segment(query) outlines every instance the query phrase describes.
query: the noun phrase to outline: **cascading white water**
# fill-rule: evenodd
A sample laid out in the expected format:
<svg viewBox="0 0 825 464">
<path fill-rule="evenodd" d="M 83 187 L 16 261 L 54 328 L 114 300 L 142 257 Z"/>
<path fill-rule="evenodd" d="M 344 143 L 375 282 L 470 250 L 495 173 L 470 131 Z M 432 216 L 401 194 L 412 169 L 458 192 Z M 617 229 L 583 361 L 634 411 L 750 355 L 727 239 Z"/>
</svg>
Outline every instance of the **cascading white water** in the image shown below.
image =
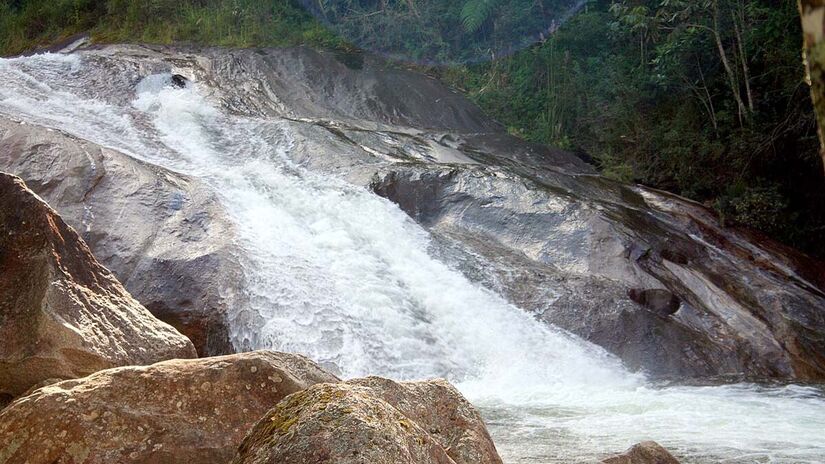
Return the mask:
<svg viewBox="0 0 825 464">
<path fill-rule="evenodd" d="M 179 169 L 208 180 L 222 196 L 240 231 L 244 246 L 249 306 L 233 315 L 234 343 L 245 348 L 269 347 L 303 353 L 323 363 L 336 366 L 345 377 L 379 373 L 397 378 L 448 377 L 453 381 L 486 376 L 504 377 L 508 371 L 517 383 L 531 377 L 541 382 L 615 382 L 622 377 L 619 366 L 586 344 L 541 325 L 494 294 L 474 286 L 460 275 L 427 255 L 427 234 L 390 202 L 338 180 L 309 172 L 292 163 L 286 154 L 291 145 L 285 126 L 276 122 L 225 116 L 199 95 L 195 86 L 180 90 L 158 83 L 158 76 L 139 84 L 134 107 L 151 116 L 162 142 L 181 156 Z"/>
<path fill-rule="evenodd" d="M 0 113 L 65 131 L 201 179 L 217 191 L 236 224 L 244 253 L 246 304 L 232 315 L 233 342 L 241 348 L 269 348 L 303 353 L 348 377 L 376 374 L 399 379 L 447 377 L 484 411 L 501 452 L 508 462 L 586 462 L 644 439 L 656 439 L 683 454 L 688 462 L 825 462 L 825 400 L 818 389 L 794 386 L 771 388 L 749 386 L 653 388 L 642 377 L 627 372 L 602 350 L 538 322 L 497 295 L 475 285 L 449 266 L 428 255 L 429 235 L 391 203 L 339 179 L 306 170 L 292 162 L 289 125 L 280 120 L 232 116 L 204 95 L 196 84 L 180 90 L 169 85 L 169 75 L 152 75 L 141 80 L 127 104 L 93 99 L 80 57 L 50 55 L 0 61 Z"/>
</svg>

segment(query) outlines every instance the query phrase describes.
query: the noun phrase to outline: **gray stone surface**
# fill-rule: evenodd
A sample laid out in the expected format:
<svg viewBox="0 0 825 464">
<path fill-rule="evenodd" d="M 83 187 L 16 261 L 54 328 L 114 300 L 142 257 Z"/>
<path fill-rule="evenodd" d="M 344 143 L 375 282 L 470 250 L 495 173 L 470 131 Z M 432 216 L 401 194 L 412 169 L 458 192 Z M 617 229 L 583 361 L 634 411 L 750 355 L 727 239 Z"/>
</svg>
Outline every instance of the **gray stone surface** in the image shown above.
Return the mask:
<svg viewBox="0 0 825 464">
<path fill-rule="evenodd" d="M 232 226 L 213 192 L 207 191 L 193 179 L 137 160 L 124 154 L 53 130 L 0 117 L 0 169 L 9 171 L 21 177 L 77 230 L 101 262 L 114 273 L 132 295 L 158 317 L 172 325 L 192 339 L 201 354 L 225 354 L 233 351 L 224 320 L 225 309 L 236 301 L 240 283 L 240 271 L 234 253 Z"/>
<path fill-rule="evenodd" d="M 245 116 L 286 119 L 295 139 L 288 155 L 308 168 L 342 177 L 390 199 L 435 235 L 433 252 L 460 266 L 467 276 L 501 293 L 543 321 L 557 325 L 606 348 L 631 367 L 664 378 L 825 379 L 825 266 L 752 232 L 722 227 L 712 213 L 702 206 L 662 192 L 606 180 L 578 158 L 564 151 L 535 146 L 511 137 L 473 105 L 427 76 L 395 68 L 368 56 L 358 70 L 348 67 L 333 55 L 300 48 L 273 50 L 235 50 L 126 46 L 109 46 L 76 52 L 102 73 L 94 95 L 114 101 L 129 101 L 140 78 L 151 73 L 168 72 L 184 75 L 230 111 Z M 194 313 L 211 314 L 228 306 L 200 295 L 211 290 L 202 282 L 233 282 L 234 269 L 224 252 L 232 227 L 222 221 L 218 206 L 189 179 L 185 185 L 153 180 L 161 191 L 182 192 L 196 201 L 186 203 L 188 221 L 174 220 L 152 229 L 154 240 L 176 244 L 168 262 L 137 246 L 90 245 L 143 303 L 153 310 L 152 300 L 179 308 L 192 304 Z M 133 223 L 168 221 L 168 198 L 165 205 L 132 209 Z M 146 263 L 146 279 L 133 281 L 128 267 L 116 264 L 131 259 Z M 165 262 L 187 271 L 181 285 L 163 279 Z M 61 182 L 58 174 L 53 182 L 42 187 L 71 192 L 74 182 Z M 80 224 L 82 217 L 82 193 L 73 210 L 63 214 Z M 194 223 L 202 230 L 192 244 L 175 235 L 192 238 Z M 100 220 L 97 224 L 108 234 L 116 227 Z M 122 193 L 112 189 L 106 196 L 122 202 Z M 19 128 L 6 131 L 5 139 L 18 137 Z M 175 291 L 151 291 L 149 282 Z M 11 170 L 33 178 L 18 163 Z M 185 302 L 168 297 L 176 293 L 188 295 Z M 25 153 L 35 152 L 36 136 Z M 96 217 L 119 217 L 100 211 Z"/>
</svg>

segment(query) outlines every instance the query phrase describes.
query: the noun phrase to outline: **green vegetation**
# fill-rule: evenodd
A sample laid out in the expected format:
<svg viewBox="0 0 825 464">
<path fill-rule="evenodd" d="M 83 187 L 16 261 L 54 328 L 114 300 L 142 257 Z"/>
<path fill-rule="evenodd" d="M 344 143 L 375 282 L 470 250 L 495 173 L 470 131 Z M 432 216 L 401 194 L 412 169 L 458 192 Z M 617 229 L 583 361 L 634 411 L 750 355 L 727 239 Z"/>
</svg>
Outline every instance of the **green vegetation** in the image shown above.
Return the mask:
<svg viewBox="0 0 825 464">
<path fill-rule="evenodd" d="M 684 195 L 715 208 L 726 223 L 750 226 L 816 256 L 825 257 L 825 186 L 813 112 L 801 57 L 801 33 L 795 1 L 743 0 L 605 0 L 592 2 L 548 40 L 514 55 L 488 64 L 440 69 L 441 77 L 466 91 L 480 106 L 506 124 L 511 132 L 532 141 L 559 146 L 592 158 L 606 176 L 636 182 Z"/>
<path fill-rule="evenodd" d="M 495 53 L 498 59 L 487 63 L 433 67 L 426 70 L 461 90 L 520 137 L 569 149 L 593 160 L 608 177 L 641 183 L 680 194 L 713 206 L 726 223 L 747 225 L 816 256 L 825 257 L 825 182 L 809 91 L 803 80 L 799 18 L 795 0 L 592 0 L 553 34 L 534 34 L 534 26 L 581 2 L 518 0 L 337 0 L 139 0 L 0 0 L 0 54 L 12 54 L 86 30 L 98 41 L 186 42 L 231 46 L 276 46 L 302 43 L 320 47 L 349 48 L 348 42 L 420 63 L 468 61 Z M 502 53 L 522 46 L 518 35 L 540 41 L 506 57 Z M 325 28 L 303 8 L 307 7 L 334 31 Z"/>
<path fill-rule="evenodd" d="M 525 48 L 550 31 L 561 21 L 576 11 L 586 0 L 316 0 L 303 0 L 302 4 L 318 18 L 347 40 L 365 49 L 405 61 L 434 64 L 477 62 Z"/>
<path fill-rule="evenodd" d="M 287 0 L 260 1 L 256 0 L 0 0 L 0 54 L 6 55 L 20 53 L 40 45 L 48 44 L 80 32 L 90 32 L 96 42 L 138 42 L 168 44 L 174 42 L 185 42 L 208 45 L 247 47 L 254 46 L 281 46 L 299 44 L 307 44 L 319 47 L 338 47 L 346 44 L 312 18 L 298 3 Z"/>
</svg>

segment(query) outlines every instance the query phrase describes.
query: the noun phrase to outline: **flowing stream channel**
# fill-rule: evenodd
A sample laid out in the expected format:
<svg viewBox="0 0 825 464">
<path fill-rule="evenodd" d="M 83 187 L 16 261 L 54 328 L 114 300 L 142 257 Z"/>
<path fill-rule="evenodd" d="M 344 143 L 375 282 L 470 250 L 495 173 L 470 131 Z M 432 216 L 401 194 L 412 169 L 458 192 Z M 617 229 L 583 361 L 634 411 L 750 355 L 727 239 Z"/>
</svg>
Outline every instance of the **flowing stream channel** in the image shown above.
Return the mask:
<svg viewBox="0 0 825 464">
<path fill-rule="evenodd" d="M 509 464 L 594 462 L 639 441 L 653 438 L 675 452 L 686 463 L 825 463 L 825 396 L 819 387 L 788 385 L 660 386 L 624 369 L 619 362 L 595 346 L 541 323 L 500 296 L 469 281 L 450 263 L 433 258 L 429 234 L 390 202 L 338 178 L 311 171 L 293 162 L 290 126 L 277 118 L 253 118 L 231 114 L 198 83 L 175 89 L 169 73 L 143 76 L 134 88 L 117 89 L 122 98 L 95 95 L 101 77 L 82 56 L 42 55 L 0 61 L 0 114 L 63 131 L 200 180 L 216 191 L 237 228 L 247 296 L 230 316 L 233 343 L 240 349 L 268 348 L 305 354 L 345 378 L 375 374 L 401 380 L 443 377 L 453 382 L 482 412 L 504 460 Z"/>
</svg>

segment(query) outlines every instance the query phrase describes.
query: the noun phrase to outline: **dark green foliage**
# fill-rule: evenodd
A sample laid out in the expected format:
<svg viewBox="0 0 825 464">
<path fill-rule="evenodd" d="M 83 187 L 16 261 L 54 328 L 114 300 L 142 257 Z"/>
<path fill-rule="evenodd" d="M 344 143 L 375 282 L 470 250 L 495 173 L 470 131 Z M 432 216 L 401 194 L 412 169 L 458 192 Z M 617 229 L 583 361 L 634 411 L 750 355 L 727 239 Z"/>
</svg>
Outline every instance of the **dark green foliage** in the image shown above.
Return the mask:
<svg viewBox="0 0 825 464">
<path fill-rule="evenodd" d="M 103 15 L 105 11 L 105 3 L 94 0 L 58 0 L 46 1 L 0 0 L 0 50 L 6 53 L 22 51 L 30 46 L 35 38 L 42 38 L 48 40 L 86 30 L 94 26 L 97 18 Z"/>
<path fill-rule="evenodd" d="M 461 20 L 464 26 L 465 31 L 472 33 L 477 32 L 489 18 L 498 5 L 498 0 L 467 0 L 462 7 L 461 14 Z"/>
<path fill-rule="evenodd" d="M 96 41 L 119 42 L 135 41 L 155 43 L 188 42 L 202 44 L 232 46 L 282 46 L 302 43 L 330 48 L 345 47 L 344 43 L 322 26 L 297 3 L 287 0 L 0 0 L 0 55 L 19 53 L 39 45 L 47 44 L 81 31 L 90 31 Z"/>
<path fill-rule="evenodd" d="M 672 191 L 714 207 L 727 224 L 750 226 L 816 256 L 825 257 L 825 187 L 813 114 L 800 55 L 801 35 L 795 1 L 640 0 L 636 1 L 595 1 L 546 41 L 514 56 L 481 65 L 435 70 L 441 77 L 467 92 L 481 106 L 505 124 L 511 132 L 534 141 L 563 147 L 592 157 L 606 176 Z M 727 73 L 716 44 L 715 26 L 732 72 Z M 745 57 L 753 104 L 750 109 L 741 56 Z M 714 3 L 720 11 L 714 24 Z"/>
<path fill-rule="evenodd" d="M 578 10 L 585 0 L 302 0 L 303 5 L 346 40 L 362 48 L 408 62 L 440 64 L 474 62 L 522 50 L 553 29 L 554 25 Z"/>
</svg>

